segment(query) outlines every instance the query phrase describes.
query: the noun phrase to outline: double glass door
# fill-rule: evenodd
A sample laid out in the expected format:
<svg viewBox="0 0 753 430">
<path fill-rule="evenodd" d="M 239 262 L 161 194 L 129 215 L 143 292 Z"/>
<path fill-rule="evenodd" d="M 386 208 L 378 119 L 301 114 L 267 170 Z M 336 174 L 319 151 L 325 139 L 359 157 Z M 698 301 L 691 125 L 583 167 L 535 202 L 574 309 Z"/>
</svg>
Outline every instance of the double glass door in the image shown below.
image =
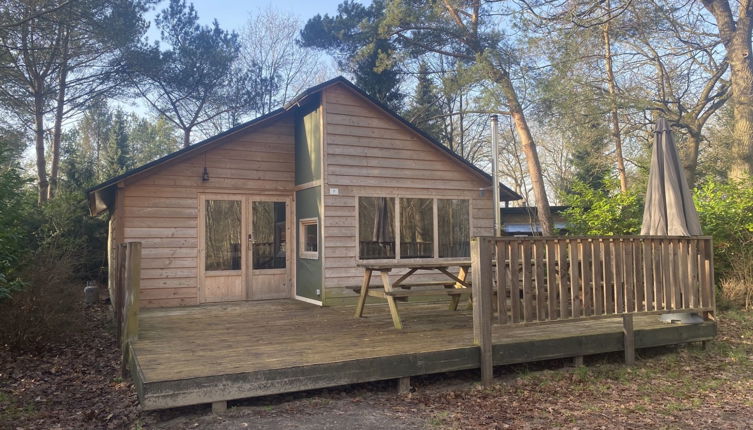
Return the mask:
<svg viewBox="0 0 753 430">
<path fill-rule="evenodd" d="M 242 300 L 259 300 L 289 297 L 291 289 L 289 240 L 291 232 L 290 223 L 290 203 L 288 198 L 281 198 L 207 194 L 201 197 L 199 248 L 200 270 L 199 276 L 201 301 L 208 302 Z"/>
</svg>

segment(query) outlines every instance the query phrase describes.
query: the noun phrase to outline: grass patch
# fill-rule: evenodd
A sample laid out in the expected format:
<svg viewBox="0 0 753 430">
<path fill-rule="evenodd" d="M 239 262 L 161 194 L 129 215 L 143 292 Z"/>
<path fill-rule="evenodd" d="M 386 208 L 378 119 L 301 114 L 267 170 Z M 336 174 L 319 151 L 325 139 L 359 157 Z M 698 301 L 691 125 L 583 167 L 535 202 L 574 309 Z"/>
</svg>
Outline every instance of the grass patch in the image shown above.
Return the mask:
<svg viewBox="0 0 753 430">
<path fill-rule="evenodd" d="M 4 392 L 0 392 L 0 424 L 6 423 L 9 425 L 22 419 L 31 417 L 37 412 L 32 404 L 19 405 L 17 401 L 9 394 Z"/>
</svg>

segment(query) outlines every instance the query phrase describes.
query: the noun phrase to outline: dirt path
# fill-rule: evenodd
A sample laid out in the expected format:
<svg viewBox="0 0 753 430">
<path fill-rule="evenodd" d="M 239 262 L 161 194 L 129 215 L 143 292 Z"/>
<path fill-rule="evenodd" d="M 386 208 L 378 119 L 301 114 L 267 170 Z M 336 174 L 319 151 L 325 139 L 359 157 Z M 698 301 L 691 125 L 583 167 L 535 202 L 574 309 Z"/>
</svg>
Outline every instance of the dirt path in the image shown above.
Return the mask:
<svg viewBox="0 0 753 430">
<path fill-rule="evenodd" d="M 404 396 L 395 395 L 393 381 L 231 402 L 227 413 L 220 416 L 212 415 L 206 405 L 158 412 L 140 412 L 132 385 L 119 379 L 118 351 L 112 337 L 107 307 L 103 305 L 85 310 L 89 324 L 82 332 L 62 345 L 52 346 L 32 354 L 15 354 L 0 348 L 0 429 L 98 429 L 102 428 L 175 429 L 419 429 L 423 428 L 474 429 L 522 428 L 527 429 L 699 428 L 753 429 L 753 313 L 728 312 L 721 315 L 719 337 L 704 351 L 697 345 L 640 351 L 638 365 L 629 369 L 621 364 L 619 355 L 586 358 L 586 367 L 567 368 L 562 361 L 497 369 L 497 385 L 484 391 L 476 385 L 478 372 L 462 372 L 414 378 L 415 392 Z"/>
<path fill-rule="evenodd" d="M 393 410 L 382 401 L 372 402 L 360 399 L 330 399 L 328 394 L 327 397 L 316 397 L 312 399 L 285 401 L 275 405 L 263 406 L 234 406 L 227 413 L 220 416 L 213 415 L 206 410 L 190 412 L 177 417 L 152 424 L 156 429 L 182 429 L 189 428 L 212 429 L 241 429 L 245 428 L 264 430 L 313 429 L 360 429 L 364 430 L 403 429 L 420 429 L 430 427 L 423 415 L 415 416 Z"/>
</svg>

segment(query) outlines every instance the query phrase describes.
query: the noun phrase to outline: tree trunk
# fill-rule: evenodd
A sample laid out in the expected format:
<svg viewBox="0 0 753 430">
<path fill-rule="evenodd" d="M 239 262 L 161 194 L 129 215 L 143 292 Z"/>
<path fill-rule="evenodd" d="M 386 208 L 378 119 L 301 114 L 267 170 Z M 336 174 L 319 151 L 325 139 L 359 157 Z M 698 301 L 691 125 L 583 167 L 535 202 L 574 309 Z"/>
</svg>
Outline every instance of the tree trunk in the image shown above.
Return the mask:
<svg viewBox="0 0 753 430">
<path fill-rule="evenodd" d="M 45 144 L 44 111 L 44 101 L 43 97 L 44 83 L 37 81 L 35 90 L 34 107 L 34 113 L 35 121 L 34 128 L 37 172 L 38 182 L 38 203 L 41 205 L 47 201 L 49 184 L 46 171 Z"/>
<path fill-rule="evenodd" d="M 538 216 L 542 231 L 542 235 L 550 237 L 553 233 L 551 213 L 536 146 L 527 123 L 524 113 L 511 80 L 506 71 L 495 68 L 491 68 L 491 64 L 487 64 L 490 68 L 493 80 L 499 84 L 506 99 L 511 116 L 520 140 L 523 151 L 525 155 L 529 174 L 536 202 Z"/>
<path fill-rule="evenodd" d="M 728 51 L 731 68 L 732 94 L 731 98 L 733 109 L 734 126 L 733 134 L 732 158 L 728 176 L 733 179 L 741 179 L 753 174 L 753 69 L 749 56 L 750 40 L 748 36 L 747 46 L 744 41 L 738 41 Z"/>
<path fill-rule="evenodd" d="M 57 191 L 58 183 L 60 155 L 60 151 L 62 135 L 62 126 L 64 111 L 67 86 L 67 37 L 63 47 L 64 50 L 58 83 L 58 87 L 57 104 L 55 113 L 51 151 L 51 158 L 50 185 L 48 191 L 48 198 L 52 199 Z"/>
<path fill-rule="evenodd" d="M 613 67 L 611 48 L 611 40 L 609 31 L 611 22 L 607 21 L 603 26 L 603 36 L 605 55 L 604 53 L 607 80 L 608 82 L 610 98 L 610 110 L 611 134 L 615 150 L 616 164 L 620 182 L 620 190 L 624 193 L 628 190 L 625 166 L 622 148 L 622 142 L 617 107 L 617 91 Z M 606 7 L 609 8 L 609 3 Z"/>
<path fill-rule="evenodd" d="M 183 137 L 183 147 L 186 148 L 190 146 L 190 140 L 191 128 L 184 128 L 183 131 L 184 132 Z"/>
<path fill-rule="evenodd" d="M 688 149 L 684 166 L 685 173 L 688 185 L 691 189 L 695 186 L 699 152 L 701 140 L 702 138 L 700 132 L 688 131 Z"/>
<path fill-rule="evenodd" d="M 720 38 L 725 47 L 731 72 L 731 100 L 733 109 L 734 127 L 733 131 L 732 158 L 728 174 L 731 179 L 742 179 L 753 174 L 753 66 L 751 55 L 751 35 L 753 6 L 750 1 L 740 2 L 736 22 L 728 0 L 702 0 L 704 7 L 712 13 L 715 19 Z"/>
</svg>

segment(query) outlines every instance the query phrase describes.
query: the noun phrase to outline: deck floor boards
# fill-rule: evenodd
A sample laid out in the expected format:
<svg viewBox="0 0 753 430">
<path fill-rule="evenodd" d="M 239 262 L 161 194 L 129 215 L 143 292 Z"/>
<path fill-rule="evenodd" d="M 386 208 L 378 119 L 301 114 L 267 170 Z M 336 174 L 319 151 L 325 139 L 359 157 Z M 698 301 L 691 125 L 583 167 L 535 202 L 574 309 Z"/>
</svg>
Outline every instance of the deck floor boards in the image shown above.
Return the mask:
<svg viewBox="0 0 753 430">
<path fill-rule="evenodd" d="M 234 303 L 178 308 L 141 310 L 139 339 L 131 346 L 138 366 L 137 385 L 143 387 L 140 397 L 150 396 L 149 387 L 167 383 L 225 378 L 229 375 L 250 375 L 294 369 L 314 369 L 326 378 L 327 366 L 338 372 L 343 372 L 343 363 L 368 363 L 372 359 L 415 361 L 414 366 L 404 371 L 419 375 L 425 369 L 442 370 L 441 363 L 427 364 L 427 360 L 448 360 L 448 369 L 477 367 L 478 357 L 473 355 L 472 330 L 472 316 L 469 310 L 449 311 L 446 304 L 425 304 L 399 303 L 404 330 L 394 330 L 386 305 L 372 304 L 366 306 L 363 319 L 353 318 L 354 307 L 321 307 L 293 300 Z M 573 353 L 557 351 L 559 340 L 602 335 L 622 335 L 621 318 L 559 324 L 518 327 L 495 327 L 493 343 L 497 349 L 494 362 L 534 361 Z M 667 327 L 655 315 L 635 318 L 635 331 L 659 331 Z M 525 355 L 506 358 L 504 353 L 532 344 L 533 350 Z M 548 341 L 552 345 L 540 350 Z M 189 400 L 176 400 L 176 405 Z M 295 377 L 305 379 L 305 370 L 303 374 Z"/>
</svg>

